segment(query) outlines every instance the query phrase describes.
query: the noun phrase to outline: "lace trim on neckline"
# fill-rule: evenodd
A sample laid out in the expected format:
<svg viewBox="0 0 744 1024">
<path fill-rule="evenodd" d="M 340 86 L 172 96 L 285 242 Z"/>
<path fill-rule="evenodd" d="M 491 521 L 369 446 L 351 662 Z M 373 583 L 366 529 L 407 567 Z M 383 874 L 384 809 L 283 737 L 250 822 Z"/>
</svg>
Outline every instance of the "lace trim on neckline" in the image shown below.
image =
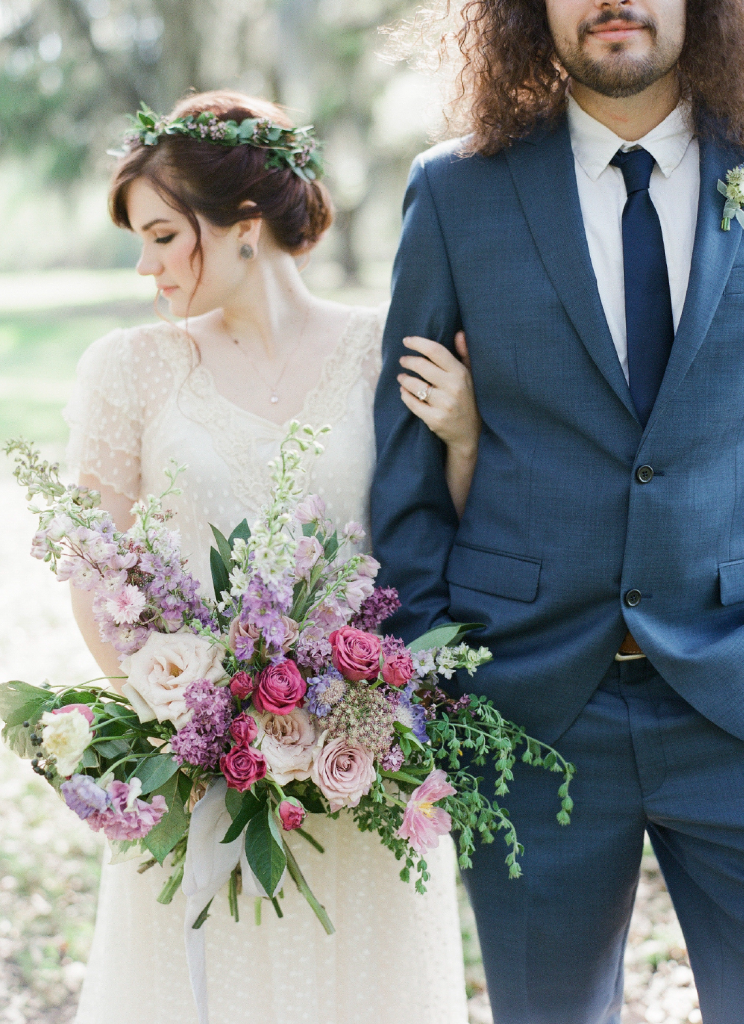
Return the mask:
<svg viewBox="0 0 744 1024">
<path fill-rule="evenodd" d="M 189 416 L 206 428 L 210 435 L 216 452 L 229 467 L 234 493 L 247 509 L 257 513 L 269 496 L 271 481 L 264 450 L 259 452 L 259 444 L 282 439 L 292 418 L 317 427 L 327 424 L 332 427 L 346 414 L 349 393 L 361 375 L 365 361 L 379 348 L 381 328 L 377 311 L 355 307 L 337 344 L 325 359 L 318 382 L 306 395 L 301 412 L 281 425 L 237 406 L 218 392 L 213 374 L 200 364 L 192 369 L 183 384 L 183 391 L 187 397 Z"/>
</svg>

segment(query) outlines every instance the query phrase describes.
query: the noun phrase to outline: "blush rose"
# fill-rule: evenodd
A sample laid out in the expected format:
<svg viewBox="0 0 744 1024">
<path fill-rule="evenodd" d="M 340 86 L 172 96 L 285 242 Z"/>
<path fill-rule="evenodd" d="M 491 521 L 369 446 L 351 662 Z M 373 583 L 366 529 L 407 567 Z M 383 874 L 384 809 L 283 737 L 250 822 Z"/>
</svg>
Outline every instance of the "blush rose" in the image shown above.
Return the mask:
<svg viewBox="0 0 744 1024">
<path fill-rule="evenodd" d="M 380 671 L 380 659 L 381 645 L 380 638 L 370 633 L 348 626 L 343 626 L 330 634 L 329 639 L 333 649 L 332 658 L 335 667 L 349 681 L 376 680 Z"/>
<path fill-rule="evenodd" d="M 265 777 L 267 769 L 267 764 L 262 754 L 254 748 L 237 745 L 220 758 L 220 769 L 225 778 L 228 787 L 243 792 Z"/>
<path fill-rule="evenodd" d="M 303 807 L 288 800 L 283 800 L 279 806 L 279 813 L 284 831 L 290 831 L 300 827 L 303 823 L 306 813 Z"/>
<path fill-rule="evenodd" d="M 289 713 L 301 704 L 307 690 L 307 684 L 293 661 L 287 660 L 277 665 L 270 665 L 256 675 L 256 688 L 253 694 L 253 702 L 256 709 L 260 712 L 283 715 Z"/>
<path fill-rule="evenodd" d="M 370 753 L 360 745 L 350 743 L 341 737 L 325 743 L 316 758 L 311 771 L 311 778 L 329 801 L 332 813 L 344 807 L 355 807 L 370 788 L 376 777 L 376 771 Z"/>
<path fill-rule="evenodd" d="M 414 675 L 414 667 L 412 659 L 408 651 L 397 651 L 390 655 L 386 656 L 381 670 L 384 681 L 389 685 L 399 688 L 405 686 Z"/>
</svg>

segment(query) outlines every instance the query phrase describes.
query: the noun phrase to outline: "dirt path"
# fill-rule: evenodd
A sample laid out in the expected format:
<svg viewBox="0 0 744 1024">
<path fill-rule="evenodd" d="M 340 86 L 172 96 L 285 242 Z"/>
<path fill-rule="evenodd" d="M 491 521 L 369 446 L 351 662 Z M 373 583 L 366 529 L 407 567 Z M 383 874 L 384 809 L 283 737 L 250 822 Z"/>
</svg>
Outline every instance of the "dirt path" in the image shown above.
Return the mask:
<svg viewBox="0 0 744 1024">
<path fill-rule="evenodd" d="M 0 1024 L 70 1024 L 92 932 L 101 841 L 60 803 L 49 787 L 4 748 L 0 750 Z M 34 684 L 48 678 L 58 684 L 90 679 L 99 674 L 76 631 L 65 586 L 56 583 L 47 567 L 27 556 L 34 523 L 25 508 L 24 494 L 0 466 L 0 681 L 18 677 Z M 682 937 L 653 855 L 645 856 L 626 960 L 626 1003 L 622 1024 L 697 1024 L 701 1019 Z M 491 1019 L 470 909 L 464 903 L 462 913 L 472 1024 L 490 1024 Z"/>
</svg>

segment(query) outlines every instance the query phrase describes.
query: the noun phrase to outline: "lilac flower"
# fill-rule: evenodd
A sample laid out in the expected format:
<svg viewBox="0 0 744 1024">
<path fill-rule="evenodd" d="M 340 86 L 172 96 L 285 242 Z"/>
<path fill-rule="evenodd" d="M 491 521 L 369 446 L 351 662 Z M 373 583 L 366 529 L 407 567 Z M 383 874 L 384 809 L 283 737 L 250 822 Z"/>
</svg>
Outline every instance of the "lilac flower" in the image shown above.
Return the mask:
<svg viewBox="0 0 744 1024">
<path fill-rule="evenodd" d="M 193 712 L 191 719 L 171 741 L 171 747 L 179 764 L 187 763 L 207 768 L 216 767 L 220 757 L 224 752 L 234 709 L 233 699 L 229 687 L 218 687 L 204 678 L 190 684 L 184 694 L 184 702 Z"/>
<path fill-rule="evenodd" d="M 237 635 L 235 640 L 233 649 L 238 660 L 243 661 L 248 661 L 253 657 L 255 646 L 255 641 L 251 637 L 243 635 Z"/>
<path fill-rule="evenodd" d="M 383 757 L 380 763 L 383 770 L 395 772 L 401 768 L 405 759 L 403 752 L 399 744 L 395 743 Z"/>
<path fill-rule="evenodd" d="M 300 666 L 308 668 L 315 672 L 320 672 L 322 668 L 330 662 L 332 654 L 332 648 L 323 631 L 319 626 L 310 626 L 301 633 L 295 649 L 295 659 Z"/>
<path fill-rule="evenodd" d="M 382 652 L 386 657 L 390 657 L 399 652 L 406 651 L 406 646 L 404 641 L 391 635 L 386 635 L 381 642 L 381 648 Z"/>
<path fill-rule="evenodd" d="M 392 588 L 376 588 L 372 594 L 363 602 L 359 611 L 351 621 L 350 625 L 368 632 L 376 630 L 383 621 L 391 616 L 400 606 L 397 590 Z"/>
<path fill-rule="evenodd" d="M 91 777 L 76 773 L 67 781 L 60 786 L 61 792 L 68 806 L 83 820 L 88 819 L 92 813 L 104 811 L 108 803 L 108 797 L 106 793 Z"/>
</svg>

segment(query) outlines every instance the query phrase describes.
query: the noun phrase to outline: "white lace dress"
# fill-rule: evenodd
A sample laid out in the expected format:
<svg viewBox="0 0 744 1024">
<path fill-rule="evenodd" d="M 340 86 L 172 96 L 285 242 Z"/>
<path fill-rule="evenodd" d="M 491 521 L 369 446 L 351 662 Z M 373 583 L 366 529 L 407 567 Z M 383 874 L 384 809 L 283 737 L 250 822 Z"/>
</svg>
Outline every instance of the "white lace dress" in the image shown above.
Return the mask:
<svg viewBox="0 0 744 1024">
<path fill-rule="evenodd" d="M 428 857 L 433 877 L 423 898 L 398 879 L 399 865 L 375 835 L 358 833 L 350 816 L 342 815 L 336 822 L 314 815 L 308 829 L 326 849 L 322 856 L 294 833 L 289 840 L 306 877 L 333 920 L 337 933 L 328 938 L 292 883 L 286 886 L 282 921 L 265 902 L 261 927 L 254 925 L 252 900 L 243 899 L 239 925 L 228 915 L 226 894 L 217 894 L 206 929 L 210 1009 L 212 1024 L 466 1024 L 467 1013 L 455 888 L 454 850 L 449 839 Z M 267 461 L 276 454 L 285 428 L 239 408 L 218 394 L 212 375 L 193 358 L 188 341 L 176 328 L 163 324 L 113 332 L 91 345 L 80 361 L 76 391 L 66 413 L 71 430 L 70 463 L 133 499 L 163 490 L 163 470 L 171 456 L 188 467 L 181 480 L 183 495 L 169 500 L 192 573 L 208 582 L 209 522 L 227 534 L 243 517 L 254 518 L 268 493 Z M 181 892 L 168 907 L 155 902 L 166 875 L 158 866 L 139 876 L 137 860 L 114 865 L 104 862 L 94 939 L 75 1024 L 195 1024 L 183 939 L 184 900 Z M 307 488 L 325 497 L 330 513 L 341 525 L 350 519 L 366 522 L 368 486 L 374 460 L 372 398 L 379 367 L 381 328 L 376 310 L 355 309 L 335 350 L 326 359 L 318 385 L 309 392 L 298 420 L 333 427 L 323 455 L 313 462 Z"/>
</svg>

